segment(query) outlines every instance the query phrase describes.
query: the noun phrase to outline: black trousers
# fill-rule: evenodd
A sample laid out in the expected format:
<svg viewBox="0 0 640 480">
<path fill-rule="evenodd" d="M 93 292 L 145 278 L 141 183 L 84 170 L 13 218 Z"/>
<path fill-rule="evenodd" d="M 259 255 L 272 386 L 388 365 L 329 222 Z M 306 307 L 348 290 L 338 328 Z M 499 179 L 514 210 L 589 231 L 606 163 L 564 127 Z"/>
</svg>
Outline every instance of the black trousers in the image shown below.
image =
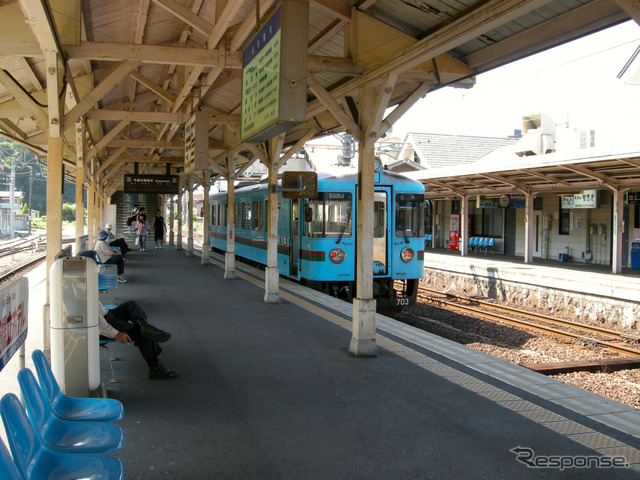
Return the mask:
<svg viewBox="0 0 640 480">
<path fill-rule="evenodd" d="M 103 262 L 103 264 L 116 264 L 117 266 L 117 273 L 118 275 L 122 275 L 124 271 L 124 260 L 122 255 L 118 254 L 110 257 L 107 261 Z"/>
<path fill-rule="evenodd" d="M 146 320 L 146 314 L 137 302 L 133 301 L 128 301 L 115 308 L 108 311 L 104 319 L 113 327 L 121 332 L 127 333 L 131 338 L 150 368 L 159 365 L 158 356 L 163 350 L 157 342 L 144 338 L 140 334 L 140 327 L 133 322 L 137 319 Z"/>
<path fill-rule="evenodd" d="M 129 249 L 128 245 L 124 239 L 125 238 L 119 238 L 109 243 L 110 246 L 119 247 L 123 257 L 125 257 L 126 256 Z"/>
</svg>

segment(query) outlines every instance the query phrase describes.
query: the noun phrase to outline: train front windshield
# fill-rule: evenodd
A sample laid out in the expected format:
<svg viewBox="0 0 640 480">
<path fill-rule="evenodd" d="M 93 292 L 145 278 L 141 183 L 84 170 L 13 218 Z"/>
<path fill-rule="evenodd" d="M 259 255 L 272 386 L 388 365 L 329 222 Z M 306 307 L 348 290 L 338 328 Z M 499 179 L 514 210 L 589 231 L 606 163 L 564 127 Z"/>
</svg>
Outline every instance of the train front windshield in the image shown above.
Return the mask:
<svg viewBox="0 0 640 480">
<path fill-rule="evenodd" d="M 309 206 L 311 210 L 311 220 L 308 224 L 309 237 L 350 237 L 352 228 L 351 216 L 352 204 L 352 197 L 351 193 L 329 192 L 321 192 L 316 199 L 309 201 Z"/>
<path fill-rule="evenodd" d="M 415 237 L 424 237 L 423 227 L 424 207 L 424 196 L 419 194 L 397 194 L 396 199 L 396 237 L 404 238 Z"/>
</svg>

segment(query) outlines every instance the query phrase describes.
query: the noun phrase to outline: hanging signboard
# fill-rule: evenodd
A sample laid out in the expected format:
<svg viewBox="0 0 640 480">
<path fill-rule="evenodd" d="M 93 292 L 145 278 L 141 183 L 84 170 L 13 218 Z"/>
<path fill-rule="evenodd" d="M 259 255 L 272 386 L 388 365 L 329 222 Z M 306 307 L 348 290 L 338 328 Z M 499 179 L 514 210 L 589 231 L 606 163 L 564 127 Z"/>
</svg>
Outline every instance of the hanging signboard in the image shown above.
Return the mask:
<svg viewBox="0 0 640 480">
<path fill-rule="evenodd" d="M 251 41 L 243 53 L 242 94 L 241 137 L 246 142 L 264 142 L 306 120 L 306 89 L 308 42 L 308 1 L 283 0 L 281 4 Z"/>
<path fill-rule="evenodd" d="M 125 174 L 124 179 L 124 193 L 141 193 L 170 194 L 179 194 L 179 175 L 145 175 Z"/>
<path fill-rule="evenodd" d="M 0 369 L 1 371 L 11 358 L 26 339 L 27 333 L 28 305 L 28 281 L 25 277 L 0 290 L 1 313 L 0 332 Z"/>
<path fill-rule="evenodd" d="M 627 202 L 627 204 L 631 205 L 635 205 L 640 204 L 640 192 L 630 192 L 626 194 Z"/>
<path fill-rule="evenodd" d="M 208 167 L 208 152 L 209 116 L 207 112 L 197 111 L 194 114 L 185 125 L 184 139 L 185 137 L 185 173 L 191 173 L 197 171 L 205 171 Z"/>
<path fill-rule="evenodd" d="M 562 195 L 562 200 L 561 204 L 563 209 L 580 208 L 597 208 L 597 190 L 585 190 L 578 194 L 566 195 Z"/>
</svg>

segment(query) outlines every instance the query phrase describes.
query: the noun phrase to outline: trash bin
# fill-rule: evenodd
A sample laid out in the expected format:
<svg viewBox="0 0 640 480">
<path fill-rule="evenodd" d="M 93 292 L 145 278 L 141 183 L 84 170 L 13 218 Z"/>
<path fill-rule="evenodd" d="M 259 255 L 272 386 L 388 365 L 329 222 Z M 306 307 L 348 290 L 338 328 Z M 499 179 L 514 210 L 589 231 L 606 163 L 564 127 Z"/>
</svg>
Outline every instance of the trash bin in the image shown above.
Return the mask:
<svg viewBox="0 0 640 480">
<path fill-rule="evenodd" d="M 64 393 L 70 396 L 81 397 L 89 397 L 91 391 L 96 390 L 100 383 L 99 350 L 98 283 L 97 264 L 86 256 L 79 258 L 61 258 L 55 261 L 50 270 L 51 363 L 52 369 Z"/>
<path fill-rule="evenodd" d="M 632 242 L 631 247 L 631 268 L 636 269 L 640 269 L 640 242 Z"/>
</svg>

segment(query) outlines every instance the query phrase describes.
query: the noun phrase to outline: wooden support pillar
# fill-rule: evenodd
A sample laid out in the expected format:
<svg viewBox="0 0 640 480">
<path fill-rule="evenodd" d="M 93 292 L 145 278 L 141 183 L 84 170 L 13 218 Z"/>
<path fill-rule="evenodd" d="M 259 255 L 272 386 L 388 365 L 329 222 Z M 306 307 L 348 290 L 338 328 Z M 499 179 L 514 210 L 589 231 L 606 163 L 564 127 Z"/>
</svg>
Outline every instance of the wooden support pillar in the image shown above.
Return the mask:
<svg viewBox="0 0 640 480">
<path fill-rule="evenodd" d="M 623 214 L 624 210 L 623 192 L 620 190 L 613 190 L 613 208 L 612 231 L 612 273 L 617 274 L 622 273 L 622 258 L 623 236 Z"/>
<path fill-rule="evenodd" d="M 205 265 L 210 263 L 210 258 L 209 254 L 210 250 L 209 239 L 210 217 L 210 204 L 209 200 L 210 178 L 209 170 L 202 173 L 203 179 L 203 231 L 202 248 L 201 265 Z"/>
<path fill-rule="evenodd" d="M 183 193 L 182 186 L 180 186 L 180 192 L 177 199 L 177 231 L 176 250 L 183 250 L 182 239 L 182 223 L 183 219 L 182 206 Z M 180 182 L 182 182 L 182 178 Z"/>
<path fill-rule="evenodd" d="M 75 253 L 81 252 L 81 238 L 84 234 L 84 159 L 84 123 L 79 121 L 76 125 L 76 167 L 75 190 L 75 221 L 76 225 L 75 230 Z"/>
<path fill-rule="evenodd" d="M 283 135 L 273 138 L 269 141 L 268 166 L 268 221 L 267 244 L 267 266 L 265 270 L 265 288 L 264 303 L 276 303 L 280 302 L 279 289 L 278 246 L 278 212 L 279 210 L 277 190 L 279 162 L 284 136 Z"/>
<path fill-rule="evenodd" d="M 468 220 L 467 216 L 468 206 L 468 197 L 463 195 L 461 198 L 461 206 L 460 213 L 459 250 L 462 256 L 468 256 L 468 232 L 467 234 L 468 226 Z"/>
<path fill-rule="evenodd" d="M 232 279 L 236 277 L 235 270 L 235 222 L 234 207 L 235 191 L 234 178 L 236 157 L 228 158 L 227 175 L 227 203 L 226 220 L 227 226 L 225 262 L 225 268 L 224 279 Z"/>
<path fill-rule="evenodd" d="M 194 185 L 190 177 L 186 177 L 188 178 L 188 206 L 186 214 L 187 218 L 188 234 L 187 243 L 187 247 L 186 256 L 188 257 L 193 256 L 193 201 Z"/>
<path fill-rule="evenodd" d="M 432 233 L 431 248 L 434 249 L 436 248 L 436 243 L 437 231 L 438 225 L 436 221 L 437 213 L 437 205 L 436 200 L 431 200 L 431 206 L 432 204 L 431 212 L 432 230 L 431 228 Z"/>
<path fill-rule="evenodd" d="M 46 259 L 47 268 L 46 287 L 46 300 L 43 311 L 43 349 L 48 356 L 50 350 L 51 341 L 50 332 L 50 269 L 55 260 L 55 256 L 60 252 L 62 244 L 62 213 L 63 151 L 64 146 L 62 132 L 63 108 L 62 100 L 58 95 L 62 88 L 62 59 L 55 51 L 45 50 L 46 81 L 47 85 L 48 119 L 47 178 L 46 187 L 46 198 L 47 202 L 46 215 L 47 240 Z"/>
<path fill-rule="evenodd" d="M 362 132 L 364 138 L 359 139 L 358 173 L 359 183 L 358 187 L 357 232 L 358 245 L 356 258 L 357 282 L 356 295 L 353 300 L 353 318 L 352 335 L 349 351 L 358 356 L 377 356 L 377 345 L 375 335 L 375 324 L 376 302 L 373 298 L 373 224 L 375 171 L 374 167 L 375 151 L 374 142 L 367 137 L 371 131 L 369 127 L 373 114 L 372 110 L 375 98 L 373 86 L 364 86 L 359 90 L 360 118 Z"/>
<path fill-rule="evenodd" d="M 525 193 L 525 246 L 524 263 L 527 264 L 533 263 L 533 251 L 535 230 L 534 219 L 533 202 L 534 198 L 530 193 Z"/>
<path fill-rule="evenodd" d="M 172 194 L 170 198 L 169 209 L 169 225 L 168 223 L 169 231 L 169 236 L 168 240 L 169 246 L 174 246 L 174 220 L 175 202 L 175 198 Z"/>
<path fill-rule="evenodd" d="M 94 184 L 93 177 L 94 176 L 90 175 L 90 182 L 87 189 L 87 215 L 88 245 L 89 249 L 93 249 L 96 240 L 95 233 L 95 189 Z"/>
</svg>

